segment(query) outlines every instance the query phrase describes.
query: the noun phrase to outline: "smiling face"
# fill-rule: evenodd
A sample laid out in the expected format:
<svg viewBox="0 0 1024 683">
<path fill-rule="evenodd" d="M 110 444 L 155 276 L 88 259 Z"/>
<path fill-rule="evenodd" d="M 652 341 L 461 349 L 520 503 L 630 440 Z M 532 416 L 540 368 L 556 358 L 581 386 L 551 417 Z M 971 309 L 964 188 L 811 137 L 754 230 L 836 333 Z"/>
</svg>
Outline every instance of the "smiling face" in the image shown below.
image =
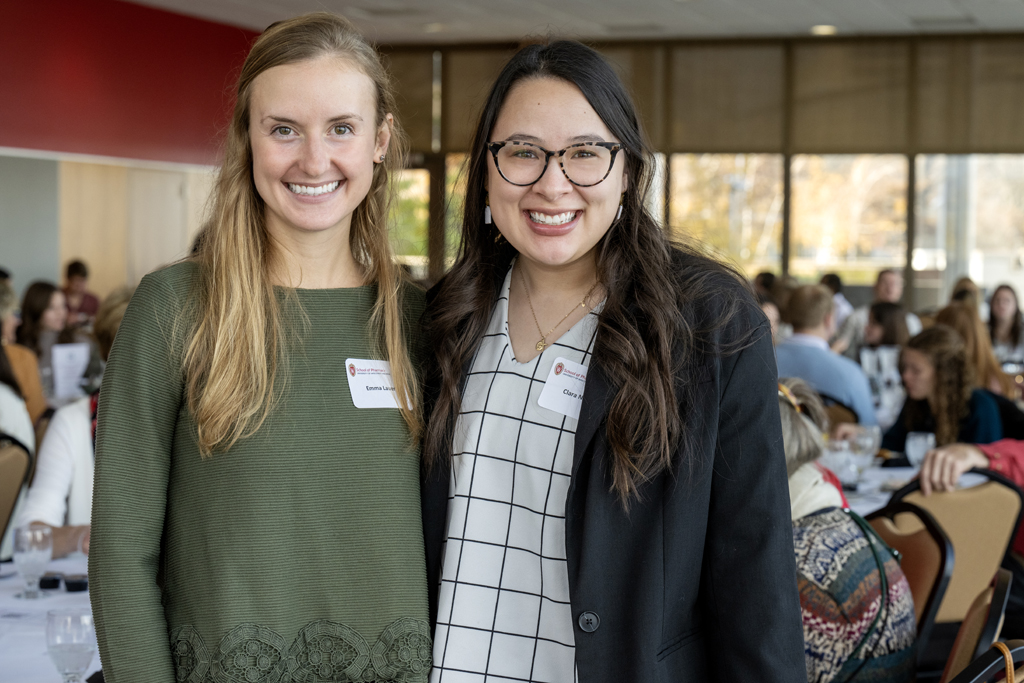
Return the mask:
<svg viewBox="0 0 1024 683">
<path fill-rule="evenodd" d="M 559 167 L 557 157 L 552 157 L 542 177 L 532 185 L 523 187 L 514 185 L 501 178 L 491 154 L 487 152 L 488 174 L 487 185 L 489 202 L 495 226 L 526 261 L 550 267 L 569 266 L 585 258 L 593 258 L 593 249 L 615 220 L 622 193 L 626 190 L 624 152 L 619 152 L 609 175 L 600 183 L 590 187 L 579 187 L 570 182 Z M 496 120 L 490 141 L 517 141 L 526 142 L 554 151 L 581 142 L 618 142 L 576 85 L 559 79 L 543 77 L 521 81 L 511 89 Z"/>
<path fill-rule="evenodd" d="M 280 236 L 289 232 L 303 233 L 336 230 L 348 231 L 353 213 L 370 189 L 374 165 L 387 150 L 390 134 L 387 124 L 378 126 L 374 83 L 353 62 L 337 57 L 322 58 L 274 67 L 260 74 L 253 82 L 250 106 L 250 138 L 253 161 L 253 175 L 257 191 L 265 203 L 267 227 L 271 234 Z"/>
<path fill-rule="evenodd" d="M 934 390 L 935 384 L 935 367 L 927 355 L 915 349 L 905 348 L 903 352 L 901 362 L 901 376 L 905 388 L 909 397 L 915 400 L 924 400 L 929 398 Z"/>
</svg>

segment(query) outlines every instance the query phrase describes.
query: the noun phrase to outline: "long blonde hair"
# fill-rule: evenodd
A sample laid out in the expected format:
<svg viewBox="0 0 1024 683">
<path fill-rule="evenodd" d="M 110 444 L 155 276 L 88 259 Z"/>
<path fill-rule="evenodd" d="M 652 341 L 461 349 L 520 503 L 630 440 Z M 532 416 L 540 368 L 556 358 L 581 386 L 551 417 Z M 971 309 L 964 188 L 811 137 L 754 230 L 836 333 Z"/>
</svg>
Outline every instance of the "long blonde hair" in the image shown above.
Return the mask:
<svg viewBox="0 0 1024 683">
<path fill-rule="evenodd" d="M 394 90 L 377 54 L 345 18 L 321 11 L 272 24 L 256 41 L 244 63 L 238 81 L 236 103 L 227 136 L 224 162 L 214 188 L 210 218 L 197 242 L 193 259 L 199 264 L 200 280 L 196 321 L 183 358 L 188 407 L 196 420 L 200 453 L 205 457 L 255 432 L 273 410 L 283 388 L 282 372 L 286 362 L 286 334 L 270 276 L 271 249 L 264 218 L 264 204 L 252 180 L 253 159 L 249 132 L 250 104 L 254 79 L 273 67 L 329 56 L 345 58 L 357 66 L 376 86 L 377 126 L 388 125 L 386 115 L 396 113 Z M 350 242 L 354 258 L 366 269 L 366 282 L 377 285 L 376 301 L 370 321 L 371 341 L 390 362 L 397 396 L 407 396 L 412 407 L 399 404 L 413 440 L 418 438 L 421 427 L 420 391 L 406 346 L 400 297 L 403 274 L 392 258 L 387 223 L 394 190 L 390 181 L 403 166 L 407 144 L 397 121 L 392 123 L 388 155 L 374 167 L 370 190 L 352 216 Z"/>
</svg>

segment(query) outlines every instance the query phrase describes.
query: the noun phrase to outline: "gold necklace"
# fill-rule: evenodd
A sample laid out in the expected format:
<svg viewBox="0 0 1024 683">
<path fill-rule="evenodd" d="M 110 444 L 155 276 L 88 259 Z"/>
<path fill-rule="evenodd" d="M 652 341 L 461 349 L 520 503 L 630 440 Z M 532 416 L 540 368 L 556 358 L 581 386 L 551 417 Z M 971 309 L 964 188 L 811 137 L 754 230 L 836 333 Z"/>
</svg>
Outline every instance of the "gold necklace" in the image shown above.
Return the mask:
<svg viewBox="0 0 1024 683">
<path fill-rule="evenodd" d="M 535 347 L 536 351 L 543 351 L 548 345 L 545 338 L 552 333 L 558 327 L 576 310 L 577 306 L 575 304 L 566 315 L 554 326 L 545 334 L 543 332 L 536 315 L 524 276 L 520 270 L 519 272 L 524 291 L 537 329 L 541 336 Z M 580 307 L 587 308 L 587 301 L 598 285 L 600 281 L 596 281 L 578 305 Z"/>
</svg>

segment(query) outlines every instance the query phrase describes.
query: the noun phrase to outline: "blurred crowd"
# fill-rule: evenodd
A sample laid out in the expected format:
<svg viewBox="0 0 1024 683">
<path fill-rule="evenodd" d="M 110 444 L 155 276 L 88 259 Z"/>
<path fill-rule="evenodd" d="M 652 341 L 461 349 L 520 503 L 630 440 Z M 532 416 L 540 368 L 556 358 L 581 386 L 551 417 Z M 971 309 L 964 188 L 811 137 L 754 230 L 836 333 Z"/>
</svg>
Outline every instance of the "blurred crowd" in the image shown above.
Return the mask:
<svg viewBox="0 0 1024 683">
<path fill-rule="evenodd" d="M 84 262 L 76 260 L 66 265 L 63 287 L 49 281 L 32 281 L 19 299 L 9 271 L 0 267 L 0 428 L 0 441 L 14 442 L 31 455 L 32 467 L 0 546 L 0 559 L 10 558 L 13 528 L 31 523 L 40 523 L 52 528 L 55 558 L 77 550 L 88 553 L 96 418 L 102 373 L 115 336 L 133 290 L 125 287 L 113 291 L 102 301 L 88 289 L 89 269 Z"/>
</svg>

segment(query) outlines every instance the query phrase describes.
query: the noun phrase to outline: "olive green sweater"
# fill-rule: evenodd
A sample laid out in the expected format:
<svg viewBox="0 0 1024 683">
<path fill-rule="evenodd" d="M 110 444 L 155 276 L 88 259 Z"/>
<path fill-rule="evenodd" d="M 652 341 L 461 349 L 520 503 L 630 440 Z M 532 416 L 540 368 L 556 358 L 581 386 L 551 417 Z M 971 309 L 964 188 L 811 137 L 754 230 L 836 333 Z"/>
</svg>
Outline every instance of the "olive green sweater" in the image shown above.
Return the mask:
<svg viewBox="0 0 1024 683">
<path fill-rule="evenodd" d="M 196 265 L 183 262 L 145 277 L 138 289 L 121 324 L 103 383 L 99 415 L 90 562 L 91 597 L 103 669 L 108 683 L 252 683 L 298 681 L 426 681 L 431 661 L 419 492 L 419 459 L 398 409 L 355 409 L 347 384 L 345 359 L 374 357 L 366 328 L 376 288 L 298 290 L 293 298 L 278 290 L 285 323 L 300 332 L 301 342 L 291 344 L 281 402 L 256 433 L 208 459 L 199 457 L 194 420 L 184 404 L 181 331 L 189 326 L 175 323 L 186 303 L 195 297 Z M 409 286 L 404 292 L 407 321 L 418 321 L 424 295 Z"/>
</svg>

